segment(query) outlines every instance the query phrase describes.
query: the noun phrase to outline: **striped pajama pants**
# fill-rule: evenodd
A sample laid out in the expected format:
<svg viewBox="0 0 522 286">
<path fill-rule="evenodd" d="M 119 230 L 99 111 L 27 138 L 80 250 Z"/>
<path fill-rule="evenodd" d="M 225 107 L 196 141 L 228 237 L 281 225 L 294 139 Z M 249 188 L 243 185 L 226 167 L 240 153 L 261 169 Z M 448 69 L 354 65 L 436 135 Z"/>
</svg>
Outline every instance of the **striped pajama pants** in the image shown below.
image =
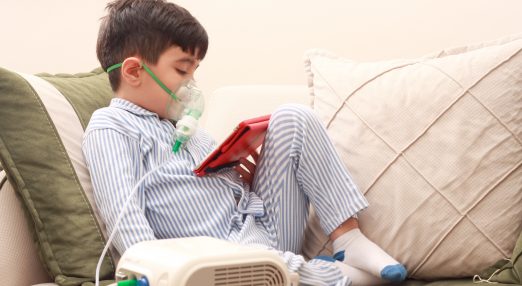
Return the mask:
<svg viewBox="0 0 522 286">
<path fill-rule="evenodd" d="M 282 106 L 273 113 L 257 167 L 256 173 L 251 191 L 258 195 L 264 203 L 264 213 L 259 219 L 265 228 L 270 242 L 275 249 L 297 253 L 301 250 L 310 202 L 314 206 L 324 232 L 329 234 L 346 220 L 368 206 L 367 201 L 357 188 L 336 151 L 323 126 L 311 109 L 300 105 L 289 104 Z M 318 261 L 314 260 L 307 264 L 301 264 L 301 256 L 291 257 L 287 259 L 297 259 L 296 267 L 300 267 L 301 280 L 311 279 L 310 284 L 319 285 L 336 275 Z M 321 279 L 316 281 L 317 271 L 327 271 Z M 306 278 L 307 267 L 316 274 Z"/>
</svg>

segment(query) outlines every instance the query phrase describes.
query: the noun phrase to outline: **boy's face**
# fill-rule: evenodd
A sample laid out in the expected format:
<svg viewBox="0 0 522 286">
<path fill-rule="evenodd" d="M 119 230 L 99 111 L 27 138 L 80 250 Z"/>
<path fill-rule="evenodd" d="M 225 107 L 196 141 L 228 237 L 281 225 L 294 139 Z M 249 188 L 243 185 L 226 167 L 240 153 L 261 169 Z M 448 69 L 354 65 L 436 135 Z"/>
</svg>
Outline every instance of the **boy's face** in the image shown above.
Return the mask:
<svg viewBox="0 0 522 286">
<path fill-rule="evenodd" d="M 200 61 L 193 55 L 182 51 L 181 47 L 173 46 L 160 55 L 157 64 L 153 65 L 147 65 L 150 69 L 165 86 L 175 93 L 184 82 L 193 78 L 194 73 L 198 66 Z M 160 86 L 153 78 L 142 69 L 141 75 L 142 79 L 140 86 L 141 93 L 139 101 L 142 107 L 158 114 L 160 118 L 168 118 L 167 109 L 168 104 L 172 97 L 164 90 Z M 175 100 L 173 104 L 178 104 Z"/>
</svg>

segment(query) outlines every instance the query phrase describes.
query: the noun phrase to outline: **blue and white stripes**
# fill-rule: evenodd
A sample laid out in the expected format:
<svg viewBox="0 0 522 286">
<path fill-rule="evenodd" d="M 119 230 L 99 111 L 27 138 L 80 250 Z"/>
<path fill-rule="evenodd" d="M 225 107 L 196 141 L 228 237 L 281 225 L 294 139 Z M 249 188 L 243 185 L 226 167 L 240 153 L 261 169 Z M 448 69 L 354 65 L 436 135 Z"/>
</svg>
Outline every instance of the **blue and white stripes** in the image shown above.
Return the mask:
<svg viewBox="0 0 522 286">
<path fill-rule="evenodd" d="M 124 202 L 137 181 L 149 171 L 159 168 L 145 180 L 127 209 L 115 238 L 115 246 L 121 252 L 136 242 L 146 240 L 204 235 L 249 244 L 260 244 L 279 251 L 291 270 L 299 271 L 302 283 L 313 285 L 345 285 L 348 281 L 332 263 L 313 261 L 307 262 L 299 255 L 307 216 L 309 200 L 315 206 L 324 230 L 329 233 L 345 220 L 367 206 L 366 200 L 357 190 L 343 166 L 323 128 L 310 109 L 295 105 L 285 105 L 273 114 L 258 165 L 255 180 L 252 188 L 242 182 L 235 171 L 230 169 L 204 177 L 196 177 L 191 170 L 217 145 L 208 135 L 200 130 L 193 136 L 184 149 L 177 153 L 171 152 L 174 130 L 172 123 L 158 118 L 156 114 L 143 109 L 125 100 L 116 98 L 112 100 L 111 105 L 94 113 L 85 134 L 83 149 L 91 174 L 96 200 L 110 232 Z"/>
</svg>

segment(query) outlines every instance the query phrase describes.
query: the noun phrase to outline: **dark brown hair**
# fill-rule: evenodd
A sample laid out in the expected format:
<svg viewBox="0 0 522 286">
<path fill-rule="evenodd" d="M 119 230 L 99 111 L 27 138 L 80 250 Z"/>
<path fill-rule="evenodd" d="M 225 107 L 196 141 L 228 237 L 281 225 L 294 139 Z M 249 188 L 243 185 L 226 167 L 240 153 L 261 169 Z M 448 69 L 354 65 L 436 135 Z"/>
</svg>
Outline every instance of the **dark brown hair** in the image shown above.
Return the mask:
<svg viewBox="0 0 522 286">
<path fill-rule="evenodd" d="M 208 35 L 200 23 L 184 8 L 164 0 L 116 0 L 107 5 L 108 14 L 102 20 L 98 36 L 96 51 L 99 62 L 104 70 L 113 65 L 124 61 L 129 56 L 141 56 L 147 63 L 156 64 L 161 54 L 167 49 L 173 46 L 178 46 L 185 52 L 191 53 L 199 59 L 203 59 L 207 51 L 208 45 Z M 111 72 L 108 77 L 114 91 L 118 90 L 120 83 L 120 72 Z"/>
</svg>

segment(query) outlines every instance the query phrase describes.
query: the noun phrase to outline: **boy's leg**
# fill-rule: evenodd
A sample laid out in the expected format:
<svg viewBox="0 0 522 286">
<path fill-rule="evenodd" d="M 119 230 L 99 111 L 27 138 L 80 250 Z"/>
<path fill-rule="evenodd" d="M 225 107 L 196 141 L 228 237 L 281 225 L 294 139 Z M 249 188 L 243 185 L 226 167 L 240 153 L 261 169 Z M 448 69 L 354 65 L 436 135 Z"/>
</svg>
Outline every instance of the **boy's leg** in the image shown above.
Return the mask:
<svg viewBox="0 0 522 286">
<path fill-rule="evenodd" d="M 265 215 L 261 218 L 276 248 L 299 253 L 301 249 L 304 230 L 308 213 L 308 200 L 314 205 L 325 233 L 329 235 L 344 222 L 361 210 L 367 207 L 367 202 L 363 195 L 359 192 L 339 157 L 322 124 L 316 117 L 312 110 L 304 106 L 296 105 L 285 105 L 273 113 L 256 173 L 253 189 L 263 200 L 265 205 Z M 350 257 L 350 261 L 365 260 L 364 267 L 369 264 L 373 269 L 364 269 L 371 273 L 381 274 L 381 270 L 389 262 L 387 254 L 374 244 L 361 243 L 362 240 L 351 240 L 347 243 L 344 235 L 337 240 L 344 242 L 335 244 L 341 248 L 335 250 L 347 250 L 358 246 L 369 247 L 369 252 L 375 252 L 370 248 L 376 248 L 381 251 L 374 257 L 354 257 L 350 253 L 346 253 L 346 257 Z M 379 255 L 383 253 L 387 256 L 383 259 Z M 375 259 L 375 265 L 371 265 Z"/>
<path fill-rule="evenodd" d="M 276 228 L 268 231 L 273 234 L 279 249 L 299 252 L 308 213 L 308 200 L 314 205 L 322 227 L 326 234 L 332 233 L 338 226 L 361 210 L 367 207 L 367 202 L 363 195 L 359 192 L 336 152 L 322 124 L 316 117 L 311 109 L 302 105 L 287 104 L 282 106 L 272 114 L 271 120 L 256 171 L 252 189 L 261 197 L 265 204 L 265 220 Z"/>
</svg>

